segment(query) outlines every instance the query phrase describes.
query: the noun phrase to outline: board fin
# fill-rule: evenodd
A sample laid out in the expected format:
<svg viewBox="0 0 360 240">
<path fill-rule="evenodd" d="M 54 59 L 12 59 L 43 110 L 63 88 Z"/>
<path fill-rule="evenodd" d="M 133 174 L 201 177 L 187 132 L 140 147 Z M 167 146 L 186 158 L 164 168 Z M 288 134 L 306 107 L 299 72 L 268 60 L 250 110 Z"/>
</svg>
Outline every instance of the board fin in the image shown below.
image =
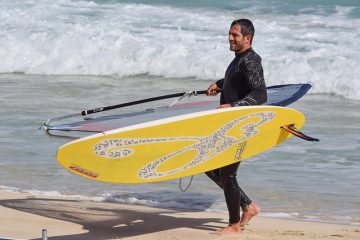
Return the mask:
<svg viewBox="0 0 360 240">
<path fill-rule="evenodd" d="M 286 125 L 281 127 L 281 128 L 294 135 L 295 136 L 296 136 L 307 141 L 319 141 L 319 139 L 308 136 L 304 134 L 297 129 L 294 124 L 289 124 L 291 125 Z"/>
</svg>

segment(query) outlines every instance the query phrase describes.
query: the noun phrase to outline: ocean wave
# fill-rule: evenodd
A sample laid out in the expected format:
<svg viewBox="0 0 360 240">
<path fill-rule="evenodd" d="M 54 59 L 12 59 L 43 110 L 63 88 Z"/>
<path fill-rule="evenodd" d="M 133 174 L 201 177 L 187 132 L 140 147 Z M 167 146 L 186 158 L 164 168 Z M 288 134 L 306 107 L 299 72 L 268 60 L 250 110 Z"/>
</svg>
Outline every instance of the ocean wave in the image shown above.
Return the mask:
<svg viewBox="0 0 360 240">
<path fill-rule="evenodd" d="M 261 213 L 260 216 L 276 218 L 294 219 L 303 221 L 322 222 L 326 223 L 345 224 L 349 225 L 358 226 L 360 225 L 360 218 L 347 216 L 339 216 L 333 215 L 329 216 L 317 215 L 307 215 L 296 213 L 288 213 L 280 212 L 274 213 L 268 212 L 266 213 Z"/>
<path fill-rule="evenodd" d="M 226 68 L 234 55 L 228 50 L 227 31 L 229 23 L 238 16 L 251 17 L 251 12 L 226 11 L 222 10 L 184 9 L 168 6 L 157 6 L 141 4 L 128 4 L 112 2 L 103 3 L 83 1 L 60 0 L 56 2 L 45 0 L 40 1 L 30 0 L 26 3 L 7 1 L 0 8 L 0 55 L 3 60 L 0 64 L 0 73 L 17 73 L 51 75 L 109 75 L 121 77 L 143 74 L 172 78 L 194 78 L 215 80 L 223 77 Z M 321 14 L 302 12 L 295 14 L 286 14 L 258 13 L 254 19 L 256 34 L 254 41 L 254 49 L 262 56 L 265 75 L 268 85 L 287 83 L 312 82 L 314 86 L 310 93 L 335 94 L 349 99 L 360 100 L 360 69 L 356 66 L 360 65 L 359 48 L 356 39 L 360 38 L 360 19 L 346 16 L 355 8 L 349 7 L 334 6 L 333 13 L 328 16 Z"/>
<path fill-rule="evenodd" d="M 97 201 L 104 201 L 104 197 L 98 196 L 89 196 L 76 194 L 70 193 L 65 193 L 58 191 L 51 191 L 32 189 L 21 189 L 16 187 L 12 187 L 1 185 L 0 186 L 0 191 L 4 192 L 15 193 L 23 193 L 28 194 L 41 196 L 69 198 L 84 200 Z"/>
<path fill-rule="evenodd" d="M 207 194 L 199 194 L 195 193 L 191 194 L 165 191 L 157 192 L 129 192 L 125 191 L 116 193 L 105 193 L 94 195 L 95 196 L 84 194 L 76 194 L 68 192 L 64 192 L 55 190 L 51 191 L 32 189 L 23 189 L 1 185 L 0 186 L 0 191 L 15 193 L 23 193 L 42 196 L 57 197 L 70 198 L 75 199 L 105 202 L 110 202 L 134 205 L 141 205 L 153 207 L 175 209 L 183 209 L 204 211 L 212 208 L 210 207 L 215 201 L 214 196 L 210 196 Z"/>
<path fill-rule="evenodd" d="M 211 208 L 211 207 L 216 201 L 215 197 L 208 194 L 188 193 L 164 191 L 159 192 L 143 192 L 121 193 L 111 194 L 107 193 L 103 194 L 104 201 L 108 202 L 112 202 L 128 204 L 143 205 L 154 207 L 166 208 L 171 209 L 178 209 L 195 210 L 204 211 Z"/>
</svg>

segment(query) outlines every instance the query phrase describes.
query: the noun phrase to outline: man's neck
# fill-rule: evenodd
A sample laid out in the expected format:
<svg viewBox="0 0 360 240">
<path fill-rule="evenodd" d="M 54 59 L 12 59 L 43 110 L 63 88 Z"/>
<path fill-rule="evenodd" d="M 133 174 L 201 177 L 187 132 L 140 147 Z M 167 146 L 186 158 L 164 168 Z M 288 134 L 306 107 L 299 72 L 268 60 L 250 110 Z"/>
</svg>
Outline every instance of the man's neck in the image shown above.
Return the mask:
<svg viewBox="0 0 360 240">
<path fill-rule="evenodd" d="M 235 52 L 236 55 L 240 55 L 246 52 L 252 48 L 250 45 L 249 47 L 245 48 L 240 51 Z"/>
</svg>

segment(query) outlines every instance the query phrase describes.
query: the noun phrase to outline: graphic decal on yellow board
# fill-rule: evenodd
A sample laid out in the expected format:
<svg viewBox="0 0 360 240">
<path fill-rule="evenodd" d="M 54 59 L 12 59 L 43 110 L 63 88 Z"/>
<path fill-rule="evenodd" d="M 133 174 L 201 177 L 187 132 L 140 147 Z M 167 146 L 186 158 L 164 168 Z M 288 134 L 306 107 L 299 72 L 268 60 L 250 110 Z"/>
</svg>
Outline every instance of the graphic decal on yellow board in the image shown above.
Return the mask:
<svg viewBox="0 0 360 240">
<path fill-rule="evenodd" d="M 234 145 L 238 144 L 238 149 L 234 157 L 236 161 L 240 161 L 242 153 L 245 149 L 247 140 L 260 132 L 259 127 L 276 117 L 276 113 L 271 111 L 266 111 L 249 114 L 229 122 L 223 125 L 212 134 L 210 136 L 198 137 L 185 136 L 183 137 L 168 137 L 146 138 L 119 138 L 103 140 L 95 144 L 93 149 L 94 153 L 103 158 L 117 160 L 131 155 L 135 153 L 135 150 L 131 147 L 138 145 L 167 142 L 190 141 L 195 141 L 195 143 L 179 150 L 166 155 L 147 164 L 138 170 L 138 177 L 142 179 L 154 179 L 181 172 L 205 162 L 221 153 Z M 161 165 L 179 155 L 189 151 L 196 151 L 197 153 L 195 157 L 182 166 L 167 171 L 159 172 L 157 170 Z M 228 135 L 229 130 L 249 119 L 259 120 L 257 121 L 253 121 L 240 127 L 239 132 L 239 137 Z"/>
</svg>

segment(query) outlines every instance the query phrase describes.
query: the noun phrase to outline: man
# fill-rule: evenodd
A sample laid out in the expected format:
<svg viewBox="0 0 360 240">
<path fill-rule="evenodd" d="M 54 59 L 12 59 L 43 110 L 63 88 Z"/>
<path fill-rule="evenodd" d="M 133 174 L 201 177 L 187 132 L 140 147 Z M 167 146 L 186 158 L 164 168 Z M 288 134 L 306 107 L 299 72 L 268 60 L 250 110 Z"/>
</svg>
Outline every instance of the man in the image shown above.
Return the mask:
<svg viewBox="0 0 360 240">
<path fill-rule="evenodd" d="M 207 95 L 216 95 L 218 90 L 221 90 L 220 104 L 219 108 L 236 107 L 240 106 L 259 105 L 267 102 L 267 95 L 260 56 L 255 53 L 251 46 L 254 35 L 254 27 L 251 21 L 247 19 L 240 19 L 232 22 L 229 32 L 229 36 L 230 50 L 235 52 L 235 57 L 228 67 L 224 78 L 210 85 L 207 91 Z M 238 185 L 236 177 L 240 161 L 236 163 L 217 169 L 207 172 L 207 176 L 214 181 L 217 185 L 223 189 L 229 214 L 229 225 L 226 227 L 215 232 L 221 234 L 241 233 L 245 226 L 251 219 L 260 212 L 260 208 L 254 204 Z M 240 207 L 243 213 L 240 219 Z"/>
</svg>

